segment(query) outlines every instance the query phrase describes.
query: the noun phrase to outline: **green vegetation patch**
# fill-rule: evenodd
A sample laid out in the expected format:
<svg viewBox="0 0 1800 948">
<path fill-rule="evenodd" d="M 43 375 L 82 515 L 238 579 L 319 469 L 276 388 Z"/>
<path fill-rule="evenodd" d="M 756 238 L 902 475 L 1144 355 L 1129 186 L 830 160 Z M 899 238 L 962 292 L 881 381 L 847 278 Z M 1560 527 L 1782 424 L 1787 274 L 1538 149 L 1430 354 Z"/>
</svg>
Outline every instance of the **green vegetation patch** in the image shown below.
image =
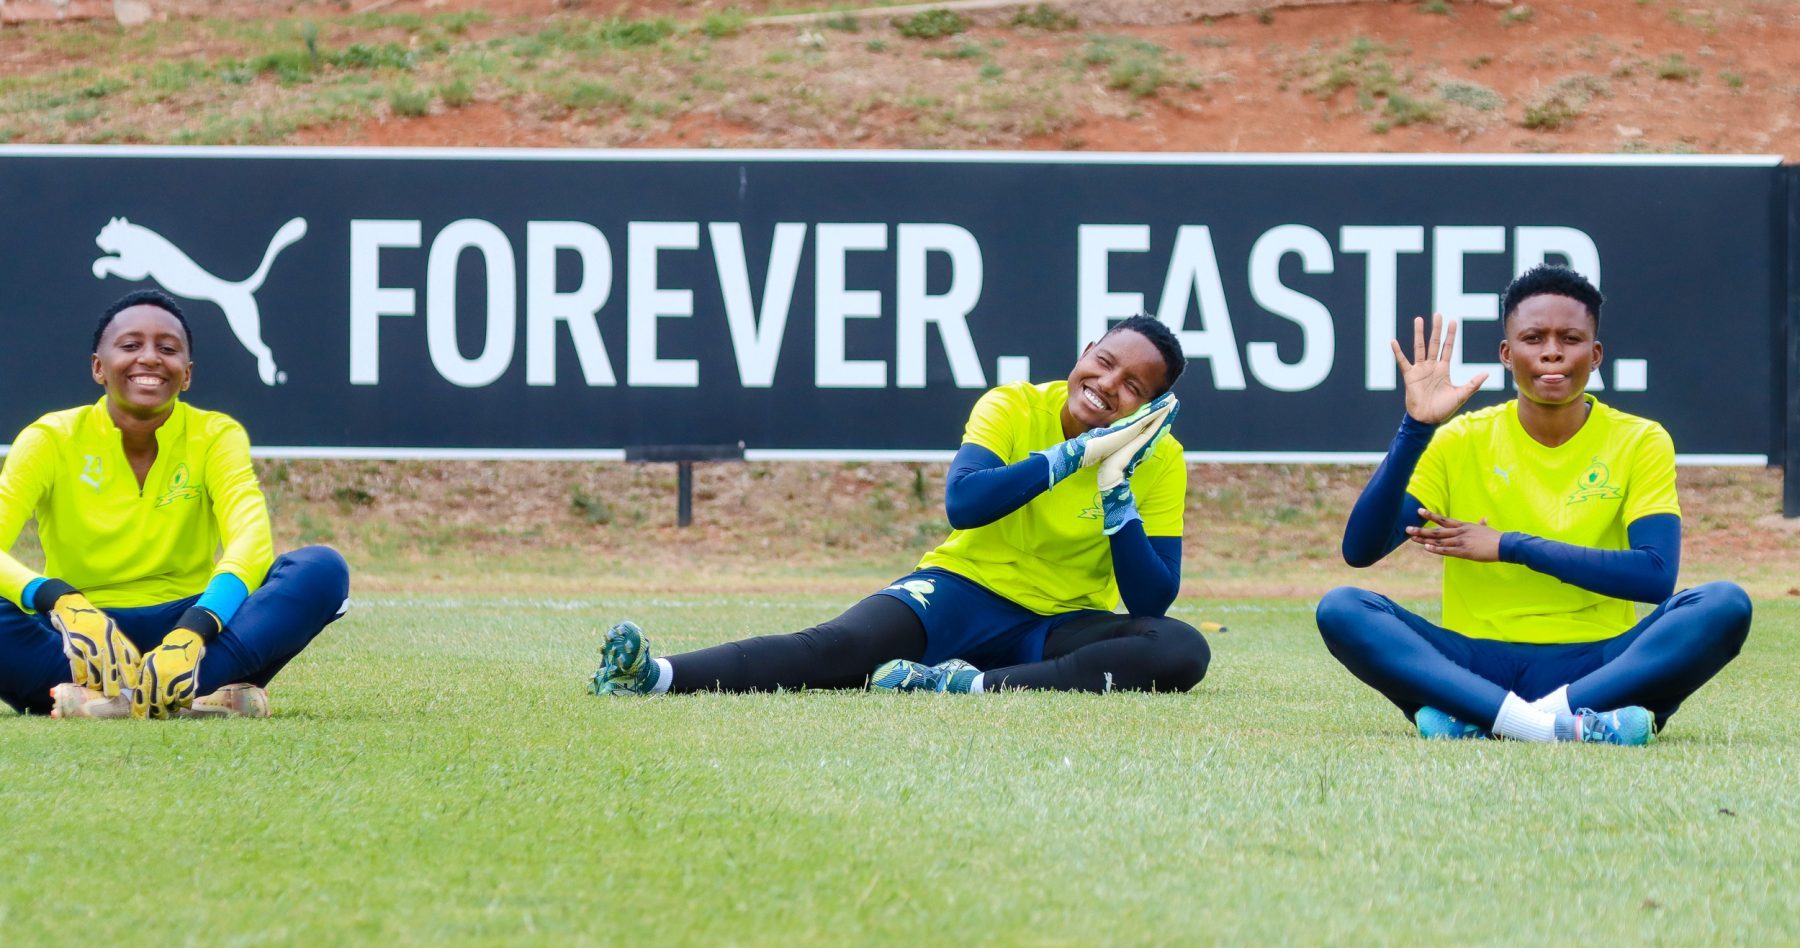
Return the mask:
<svg viewBox="0 0 1800 948">
<path fill-rule="evenodd" d="M 1123 90 L 1140 97 L 1153 96 L 1160 88 L 1173 82 L 1172 67 L 1174 58 L 1160 45 L 1137 37 L 1106 35 L 1091 35 L 1080 50 L 1080 59 L 1086 66 L 1105 66 L 1107 87 Z"/>
<path fill-rule="evenodd" d="M 1701 71 L 1699 67 L 1688 62 L 1681 53 L 1671 53 L 1654 63 L 1654 74 L 1658 79 L 1674 81 L 1690 81 L 1699 77 Z"/>
<path fill-rule="evenodd" d="M 1448 80 L 1437 84 L 1437 94 L 1444 102 L 1464 106 L 1482 112 L 1491 111 L 1501 108 L 1505 105 L 1505 100 L 1500 94 L 1489 88 L 1476 83 L 1459 80 Z"/>
<path fill-rule="evenodd" d="M 1563 79 L 1548 88 L 1527 105 L 1521 125 L 1527 129 L 1554 130 L 1565 126 L 1583 114 L 1594 98 L 1610 96 L 1610 86 L 1604 78 L 1588 75 L 1578 75 Z"/>
<path fill-rule="evenodd" d="M 700 29 L 704 35 L 714 38 L 722 38 L 735 36 L 742 32 L 748 22 L 748 18 L 740 11 L 734 8 L 723 11 L 709 12 L 701 22 Z"/>
<path fill-rule="evenodd" d="M 1377 99 L 1385 98 L 1400 88 L 1407 79 L 1395 67 L 1389 58 L 1400 50 L 1359 35 L 1350 40 L 1339 50 L 1310 57 L 1305 65 L 1310 75 L 1304 87 L 1309 93 L 1322 100 L 1328 100 L 1348 89 L 1355 94 L 1359 107 L 1366 111 L 1375 108 Z"/>
<path fill-rule="evenodd" d="M 969 20 L 958 12 L 945 9 L 933 9 L 916 13 L 909 17 L 893 20 L 896 30 L 903 36 L 916 39 L 934 39 L 966 32 L 970 26 Z"/>
<path fill-rule="evenodd" d="M 1079 19 L 1074 15 L 1045 3 L 1040 3 L 1033 7 L 1017 11 L 1011 19 L 1009 24 L 1015 27 L 1023 27 L 1053 32 L 1073 31 L 1079 27 Z"/>
</svg>

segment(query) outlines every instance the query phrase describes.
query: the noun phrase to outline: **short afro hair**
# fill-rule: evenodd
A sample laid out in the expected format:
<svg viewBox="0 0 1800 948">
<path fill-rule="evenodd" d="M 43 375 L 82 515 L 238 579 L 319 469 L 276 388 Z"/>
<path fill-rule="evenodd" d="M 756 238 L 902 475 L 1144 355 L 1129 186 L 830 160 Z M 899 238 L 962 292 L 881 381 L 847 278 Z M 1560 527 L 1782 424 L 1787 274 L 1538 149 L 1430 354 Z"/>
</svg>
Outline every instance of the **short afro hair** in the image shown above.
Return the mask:
<svg viewBox="0 0 1800 948">
<path fill-rule="evenodd" d="M 1101 338 L 1123 331 L 1133 331 L 1144 337 L 1155 346 L 1165 363 L 1166 377 L 1162 389 L 1155 394 L 1159 396 L 1170 390 L 1185 370 L 1186 360 L 1179 341 L 1171 329 L 1159 319 L 1141 313 L 1114 324 Z"/>
<path fill-rule="evenodd" d="M 172 315 L 182 327 L 189 349 L 188 356 L 192 358 L 194 346 L 191 328 L 183 311 L 173 298 L 160 290 L 140 290 L 129 293 L 109 305 L 102 315 L 93 335 L 92 352 L 97 353 L 105 332 L 115 317 L 124 310 L 135 306 L 146 305 L 156 306 Z"/>
<path fill-rule="evenodd" d="M 1567 267 L 1547 264 L 1541 264 L 1528 270 L 1512 282 L 1505 291 L 1502 310 L 1504 318 L 1509 319 L 1526 299 L 1541 295 L 1556 295 L 1573 299 L 1582 304 L 1593 319 L 1597 330 L 1604 298 L 1600 292 L 1586 277 Z"/>
</svg>

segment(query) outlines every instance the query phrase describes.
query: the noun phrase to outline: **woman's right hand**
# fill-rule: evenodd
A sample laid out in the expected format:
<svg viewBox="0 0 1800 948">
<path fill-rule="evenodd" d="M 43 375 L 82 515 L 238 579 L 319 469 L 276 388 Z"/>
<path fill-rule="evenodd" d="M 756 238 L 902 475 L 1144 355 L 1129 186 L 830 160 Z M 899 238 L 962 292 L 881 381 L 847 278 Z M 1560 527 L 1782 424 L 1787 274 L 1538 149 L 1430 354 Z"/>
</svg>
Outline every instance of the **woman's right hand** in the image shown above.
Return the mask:
<svg viewBox="0 0 1800 948">
<path fill-rule="evenodd" d="M 70 591 L 56 599 L 50 618 L 53 626 L 61 636 L 65 655 L 70 662 L 71 680 L 76 684 L 99 691 L 107 698 L 115 697 L 137 682 L 141 659 L 137 648 L 121 631 L 112 617 L 93 605 L 79 592 Z"/>
<path fill-rule="evenodd" d="M 1095 466 L 1138 438 L 1144 432 L 1157 430 L 1176 407 L 1177 401 L 1173 392 L 1166 392 L 1129 415 L 1105 427 L 1092 429 L 1065 441 L 1035 453 L 1045 456 L 1049 460 L 1051 488 L 1081 469 Z"/>
<path fill-rule="evenodd" d="M 1453 385 L 1448 377 L 1458 324 L 1453 320 L 1446 321 L 1440 314 L 1433 314 L 1431 336 L 1427 342 L 1423 317 L 1414 317 L 1413 359 L 1409 362 L 1397 340 L 1390 343 L 1404 383 L 1406 412 L 1417 422 L 1433 425 L 1440 424 L 1455 414 L 1489 376 L 1483 371 L 1462 385 Z"/>
</svg>

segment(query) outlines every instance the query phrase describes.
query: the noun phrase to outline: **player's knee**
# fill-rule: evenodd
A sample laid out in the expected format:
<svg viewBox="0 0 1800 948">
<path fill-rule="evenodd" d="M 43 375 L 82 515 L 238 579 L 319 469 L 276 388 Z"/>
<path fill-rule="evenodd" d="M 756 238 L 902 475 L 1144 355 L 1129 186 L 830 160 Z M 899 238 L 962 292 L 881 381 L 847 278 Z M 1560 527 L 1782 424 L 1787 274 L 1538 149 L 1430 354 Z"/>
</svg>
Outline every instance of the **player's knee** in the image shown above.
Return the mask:
<svg viewBox="0 0 1800 948">
<path fill-rule="evenodd" d="M 330 546 L 316 545 L 293 550 L 283 555 L 285 562 L 284 576 L 291 576 L 301 587 L 322 600 L 330 600 L 334 606 L 346 599 L 349 593 L 349 568 L 345 558 Z"/>
<path fill-rule="evenodd" d="M 1315 620 L 1321 635 L 1328 645 L 1340 645 L 1349 644 L 1363 638 L 1368 610 L 1368 593 L 1362 589 L 1346 586 L 1333 589 L 1322 597 L 1315 611 Z"/>
<path fill-rule="evenodd" d="M 855 640 L 848 630 L 834 622 L 826 622 L 793 633 L 793 638 L 819 660 L 833 660 L 842 658 L 854 650 Z"/>
<path fill-rule="evenodd" d="M 1155 680 L 1159 689 L 1183 691 L 1193 689 L 1204 677 L 1210 664 L 1210 647 L 1200 632 L 1187 623 L 1165 617 L 1158 620 L 1157 639 L 1161 661 Z"/>
<path fill-rule="evenodd" d="M 1753 617 L 1753 604 L 1747 593 L 1738 584 L 1727 581 L 1707 583 L 1695 591 L 1703 594 L 1709 615 L 1713 618 L 1709 631 L 1735 656 L 1745 642 Z"/>
</svg>

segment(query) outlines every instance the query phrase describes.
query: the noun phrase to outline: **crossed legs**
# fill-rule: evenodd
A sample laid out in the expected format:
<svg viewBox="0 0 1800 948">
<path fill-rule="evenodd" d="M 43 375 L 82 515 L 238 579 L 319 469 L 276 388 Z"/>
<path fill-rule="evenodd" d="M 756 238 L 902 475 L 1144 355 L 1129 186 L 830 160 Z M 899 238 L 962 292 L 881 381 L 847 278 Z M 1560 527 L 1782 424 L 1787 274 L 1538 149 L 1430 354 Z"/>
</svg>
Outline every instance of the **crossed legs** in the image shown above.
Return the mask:
<svg viewBox="0 0 1800 948">
<path fill-rule="evenodd" d="M 1738 655 L 1749 629 L 1753 609 L 1746 593 L 1733 583 L 1715 582 L 1677 593 L 1625 633 L 1602 642 L 1537 646 L 1472 639 L 1441 628 L 1400 607 L 1387 597 L 1346 586 L 1327 594 L 1317 608 L 1317 623 L 1328 650 L 1354 675 L 1384 695 L 1410 717 L 1427 705 L 1484 728 L 1491 728 L 1509 691 L 1531 701 L 1566 685 L 1569 706 L 1608 709 L 1638 704 L 1654 713 L 1659 729 L 1688 697 Z"/>
</svg>

